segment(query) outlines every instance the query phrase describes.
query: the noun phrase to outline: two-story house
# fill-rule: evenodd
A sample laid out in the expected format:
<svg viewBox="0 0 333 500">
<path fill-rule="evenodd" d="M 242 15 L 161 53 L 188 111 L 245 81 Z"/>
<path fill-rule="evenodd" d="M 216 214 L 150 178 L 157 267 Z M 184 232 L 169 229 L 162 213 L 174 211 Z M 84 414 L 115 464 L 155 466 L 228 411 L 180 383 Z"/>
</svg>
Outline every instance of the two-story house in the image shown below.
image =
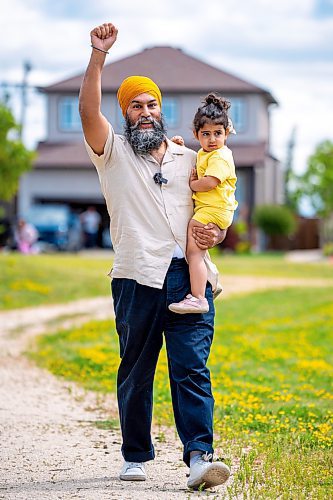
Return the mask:
<svg viewBox="0 0 333 500">
<path fill-rule="evenodd" d="M 102 111 L 118 133 L 122 133 L 123 119 L 116 97 L 117 90 L 123 79 L 130 75 L 145 75 L 153 79 L 160 87 L 163 97 L 163 111 L 168 127 L 168 137 L 178 134 L 183 136 L 187 146 L 197 150 L 199 145 L 193 136 L 191 124 L 195 112 L 206 94 L 213 91 L 225 96 L 231 103 L 231 115 L 237 134 L 228 137 L 228 145 L 233 151 L 238 176 L 237 197 L 239 204 L 238 213 L 250 215 L 255 205 L 265 203 L 282 203 L 282 175 L 280 163 L 270 154 L 270 106 L 277 104 L 270 92 L 184 53 L 182 50 L 170 47 L 153 47 L 105 66 L 102 81 L 103 92 Z M 34 203 L 65 202 L 75 209 L 82 210 L 88 205 L 94 204 L 102 214 L 107 225 L 107 217 L 97 175 L 85 151 L 78 108 L 78 96 L 83 74 L 40 89 L 47 96 L 47 140 L 38 145 L 38 156 L 33 170 L 22 178 L 19 196 L 19 212 L 23 215 Z"/>
</svg>

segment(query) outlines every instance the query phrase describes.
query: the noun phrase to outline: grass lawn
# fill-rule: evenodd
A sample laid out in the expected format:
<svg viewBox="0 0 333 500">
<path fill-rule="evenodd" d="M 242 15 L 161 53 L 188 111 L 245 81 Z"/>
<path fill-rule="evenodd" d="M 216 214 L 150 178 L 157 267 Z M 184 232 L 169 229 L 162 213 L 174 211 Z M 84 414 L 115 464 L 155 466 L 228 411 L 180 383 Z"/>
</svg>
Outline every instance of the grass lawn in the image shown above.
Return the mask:
<svg viewBox="0 0 333 500">
<path fill-rule="evenodd" d="M 113 253 L 109 252 L 110 258 L 95 259 L 74 254 L 22 255 L 17 253 L 7 254 L 0 254 L 0 309 L 12 309 L 47 304 L 64 303 L 77 299 L 110 294 L 110 280 L 107 275 L 112 265 Z"/>
<path fill-rule="evenodd" d="M 324 261 L 309 263 L 297 263 L 287 261 L 282 253 L 274 253 L 242 255 L 221 253 L 218 249 L 214 248 L 210 252 L 212 259 L 216 264 L 222 274 L 231 275 L 249 275 L 258 276 L 299 278 L 306 279 L 314 278 L 333 279 L 333 263 L 328 261 Z"/>
<path fill-rule="evenodd" d="M 15 253 L 9 254 L 0 254 L 0 309 L 10 309 L 48 304 L 61 303 L 82 298 L 110 294 L 110 281 L 107 274 L 112 266 L 113 253 L 109 252 L 105 258 L 88 257 L 83 255 L 61 254 L 26 256 Z M 333 265 L 328 262 L 323 262 L 311 264 L 298 264 L 286 262 L 283 255 L 255 255 L 243 256 L 222 254 L 215 248 L 212 252 L 213 259 L 223 275 L 247 275 L 296 278 L 309 278 L 333 279 Z"/>
<path fill-rule="evenodd" d="M 303 289 L 298 288 L 261 292 L 217 302 L 216 331 L 209 365 L 211 370 L 215 402 L 215 425 L 217 454 L 224 457 L 227 463 L 239 466 L 226 498 L 269 499 L 330 499 L 333 488 L 332 468 L 333 464 L 332 448 L 333 354 L 332 346 L 333 328 L 333 288 L 309 288 Z M 105 392 L 114 391 L 118 357 L 118 343 L 114 323 L 93 321 L 80 328 L 40 337 L 36 350 L 31 356 L 41 365 L 56 374 L 78 382 L 88 389 Z M 167 361 L 163 350 L 156 375 L 154 417 L 156 423 L 173 424 L 167 376 Z M 284 265 L 281 258 L 273 257 L 270 264 L 282 272 Z M 251 258 L 241 259 L 237 262 L 248 272 Z M 311 276 L 319 271 L 320 266 L 308 272 Z M 269 272 L 268 258 L 263 267 Z"/>
</svg>

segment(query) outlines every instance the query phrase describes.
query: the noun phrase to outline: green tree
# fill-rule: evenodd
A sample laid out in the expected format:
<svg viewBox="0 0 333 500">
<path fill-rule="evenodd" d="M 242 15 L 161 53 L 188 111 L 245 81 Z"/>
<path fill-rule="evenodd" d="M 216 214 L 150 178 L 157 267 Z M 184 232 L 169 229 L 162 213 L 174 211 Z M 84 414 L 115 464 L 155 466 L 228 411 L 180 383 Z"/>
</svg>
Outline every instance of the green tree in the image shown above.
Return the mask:
<svg viewBox="0 0 333 500">
<path fill-rule="evenodd" d="M 5 105 L 0 103 L 0 180 L 0 200 L 5 201 L 11 200 L 18 190 L 20 176 L 31 168 L 33 159 L 35 155 L 32 151 L 27 150 L 23 143 L 15 137 L 20 126 L 16 123 L 12 113 Z"/>
<path fill-rule="evenodd" d="M 313 155 L 309 157 L 306 170 L 302 175 L 296 176 L 294 180 L 295 184 L 294 196 L 299 206 L 301 200 L 306 199 L 315 211 L 315 212 L 322 220 L 322 242 L 333 241 L 333 141 L 326 140 L 318 145 Z"/>
<path fill-rule="evenodd" d="M 301 175 L 296 177 L 296 196 L 299 202 L 302 197 L 306 197 L 315 211 L 319 216 L 326 217 L 333 213 L 333 142 L 326 140 L 318 145 L 313 155 L 309 157 L 306 171 Z"/>
</svg>

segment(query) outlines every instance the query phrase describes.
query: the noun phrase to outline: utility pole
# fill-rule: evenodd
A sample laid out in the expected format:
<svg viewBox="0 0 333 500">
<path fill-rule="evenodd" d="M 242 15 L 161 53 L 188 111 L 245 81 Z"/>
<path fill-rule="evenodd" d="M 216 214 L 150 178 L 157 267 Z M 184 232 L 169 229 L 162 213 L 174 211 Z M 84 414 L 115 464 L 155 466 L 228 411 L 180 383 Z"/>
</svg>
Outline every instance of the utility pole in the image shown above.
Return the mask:
<svg viewBox="0 0 333 500">
<path fill-rule="evenodd" d="M 22 141 L 23 139 L 23 133 L 25 125 L 26 114 L 27 102 L 27 98 L 28 76 L 32 68 L 32 66 L 29 61 L 24 61 L 23 66 L 23 78 L 21 88 L 21 110 L 20 129 L 19 136 Z"/>
<path fill-rule="evenodd" d="M 34 89 L 35 88 L 28 85 L 28 76 L 32 68 L 32 66 L 29 61 L 23 61 L 23 77 L 21 83 L 12 83 L 4 81 L 0 82 L 0 89 L 2 90 L 2 94 L 0 97 L 5 105 L 9 106 L 10 96 L 10 91 L 13 90 L 14 92 L 19 89 L 20 93 L 20 118 L 19 122 L 20 126 L 18 132 L 18 137 L 23 143 L 23 134 L 25 126 L 26 118 L 26 111 L 28 103 L 27 98 L 27 90 L 30 88 Z M 17 215 L 17 195 L 15 195 L 11 201 L 4 204 L 5 212 L 7 217 L 11 222 L 13 224 Z"/>
<path fill-rule="evenodd" d="M 293 158 L 296 139 L 296 126 L 294 126 L 291 132 L 290 138 L 287 144 L 287 149 L 286 166 L 285 171 L 284 190 L 285 202 L 287 206 L 292 206 L 293 204 L 290 198 L 290 188 L 289 184 L 291 179 L 293 166 Z"/>
<path fill-rule="evenodd" d="M 5 105 L 9 106 L 10 102 L 11 95 L 11 91 L 15 92 L 15 96 L 17 96 L 16 91 L 20 91 L 20 117 L 19 121 L 20 127 L 18 134 L 19 137 L 22 141 L 26 118 L 26 110 L 28 105 L 27 94 L 27 90 L 30 89 L 35 90 L 35 87 L 28 85 L 28 76 L 31 70 L 32 70 L 32 66 L 29 61 L 23 61 L 23 77 L 21 83 L 14 83 L 3 81 L 0 82 L 0 89 L 2 89 L 2 94 L 1 99 Z"/>
</svg>

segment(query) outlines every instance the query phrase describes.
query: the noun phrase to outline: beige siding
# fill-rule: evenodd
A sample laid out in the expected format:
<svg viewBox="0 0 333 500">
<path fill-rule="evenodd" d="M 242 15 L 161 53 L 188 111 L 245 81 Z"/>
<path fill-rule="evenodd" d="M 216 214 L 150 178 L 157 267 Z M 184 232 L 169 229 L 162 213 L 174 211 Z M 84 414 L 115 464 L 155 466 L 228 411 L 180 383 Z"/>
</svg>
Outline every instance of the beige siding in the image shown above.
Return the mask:
<svg viewBox="0 0 333 500">
<path fill-rule="evenodd" d="M 20 184 L 18 212 L 21 216 L 28 211 L 36 198 L 52 199 L 55 198 L 66 201 L 94 199 L 98 199 L 103 200 L 97 173 L 93 167 L 90 169 L 79 169 L 75 170 L 71 169 L 65 170 L 54 169 L 40 170 L 35 170 L 22 176 Z"/>
</svg>

